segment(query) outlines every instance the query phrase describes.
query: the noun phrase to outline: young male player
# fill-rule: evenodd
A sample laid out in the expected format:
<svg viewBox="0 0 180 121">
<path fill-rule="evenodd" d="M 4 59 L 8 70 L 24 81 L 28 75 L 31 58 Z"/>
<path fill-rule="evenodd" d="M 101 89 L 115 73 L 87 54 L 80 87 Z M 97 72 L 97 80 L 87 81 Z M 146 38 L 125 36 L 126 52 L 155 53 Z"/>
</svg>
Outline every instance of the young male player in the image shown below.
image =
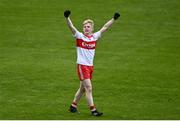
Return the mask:
<svg viewBox="0 0 180 121">
<path fill-rule="evenodd" d="M 101 116 L 103 113 L 97 111 L 93 101 L 92 90 L 92 85 L 91 83 L 93 71 L 93 60 L 94 58 L 96 45 L 97 41 L 106 30 L 108 30 L 114 22 L 114 21 L 118 19 L 120 15 L 119 13 L 115 13 L 112 19 L 111 19 L 97 32 L 93 33 L 94 26 L 94 22 L 92 20 L 88 19 L 83 22 L 83 33 L 79 32 L 74 26 L 69 16 L 72 13 L 68 10 L 67 9 L 64 13 L 65 19 L 66 17 L 67 24 L 71 31 L 73 35 L 76 39 L 77 55 L 77 68 L 78 74 L 80 81 L 80 86 L 76 93 L 73 101 L 70 107 L 69 111 L 73 113 L 77 112 L 77 105 L 80 100 L 80 99 L 85 92 L 85 95 L 90 109 L 93 116 Z"/>
</svg>

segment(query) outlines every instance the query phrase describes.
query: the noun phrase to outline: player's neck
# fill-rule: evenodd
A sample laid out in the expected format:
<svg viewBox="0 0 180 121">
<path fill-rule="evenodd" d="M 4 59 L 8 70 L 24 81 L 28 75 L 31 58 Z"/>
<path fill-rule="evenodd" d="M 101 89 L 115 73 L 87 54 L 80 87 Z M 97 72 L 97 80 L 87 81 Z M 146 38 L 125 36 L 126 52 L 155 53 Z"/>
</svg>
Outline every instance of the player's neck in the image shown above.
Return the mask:
<svg viewBox="0 0 180 121">
<path fill-rule="evenodd" d="M 91 33 L 84 33 L 85 36 L 91 36 L 93 34 Z"/>
</svg>

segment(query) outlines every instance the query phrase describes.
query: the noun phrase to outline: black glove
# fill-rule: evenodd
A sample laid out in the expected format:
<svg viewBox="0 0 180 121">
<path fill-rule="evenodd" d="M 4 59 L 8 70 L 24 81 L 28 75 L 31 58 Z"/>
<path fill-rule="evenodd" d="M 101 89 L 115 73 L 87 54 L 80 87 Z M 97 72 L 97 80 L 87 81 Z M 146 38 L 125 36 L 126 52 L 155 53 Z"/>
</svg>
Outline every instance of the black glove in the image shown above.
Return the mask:
<svg viewBox="0 0 180 121">
<path fill-rule="evenodd" d="M 115 19 L 113 20 L 117 20 L 120 16 L 120 14 L 119 13 L 115 13 L 113 18 Z"/>
<path fill-rule="evenodd" d="M 66 10 L 65 12 L 64 10 L 64 15 L 66 18 L 70 16 L 69 15 L 72 13 L 68 10 Z"/>
</svg>

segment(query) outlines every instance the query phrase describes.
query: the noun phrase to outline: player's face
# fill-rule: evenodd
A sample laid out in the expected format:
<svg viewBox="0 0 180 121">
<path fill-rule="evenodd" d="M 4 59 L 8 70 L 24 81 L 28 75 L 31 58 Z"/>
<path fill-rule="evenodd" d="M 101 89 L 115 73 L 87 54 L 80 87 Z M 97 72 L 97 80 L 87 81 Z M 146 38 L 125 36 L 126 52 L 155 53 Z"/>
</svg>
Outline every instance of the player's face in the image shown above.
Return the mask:
<svg viewBox="0 0 180 121">
<path fill-rule="evenodd" d="M 86 23 L 85 25 L 84 23 L 83 30 L 84 34 L 88 35 L 92 33 L 93 29 L 91 24 L 90 23 Z"/>
</svg>

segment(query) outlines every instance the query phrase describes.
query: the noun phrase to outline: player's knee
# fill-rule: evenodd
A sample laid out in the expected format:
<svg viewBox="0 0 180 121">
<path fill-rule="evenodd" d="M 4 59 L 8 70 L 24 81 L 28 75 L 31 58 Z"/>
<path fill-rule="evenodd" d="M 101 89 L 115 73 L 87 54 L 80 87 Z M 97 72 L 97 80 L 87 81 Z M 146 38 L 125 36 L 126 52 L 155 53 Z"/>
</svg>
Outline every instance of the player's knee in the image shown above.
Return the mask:
<svg viewBox="0 0 180 121">
<path fill-rule="evenodd" d="M 82 93 L 85 92 L 85 88 L 81 88 L 80 90 Z"/>
<path fill-rule="evenodd" d="M 86 86 L 86 92 L 91 93 L 92 91 L 92 86 Z"/>
</svg>

